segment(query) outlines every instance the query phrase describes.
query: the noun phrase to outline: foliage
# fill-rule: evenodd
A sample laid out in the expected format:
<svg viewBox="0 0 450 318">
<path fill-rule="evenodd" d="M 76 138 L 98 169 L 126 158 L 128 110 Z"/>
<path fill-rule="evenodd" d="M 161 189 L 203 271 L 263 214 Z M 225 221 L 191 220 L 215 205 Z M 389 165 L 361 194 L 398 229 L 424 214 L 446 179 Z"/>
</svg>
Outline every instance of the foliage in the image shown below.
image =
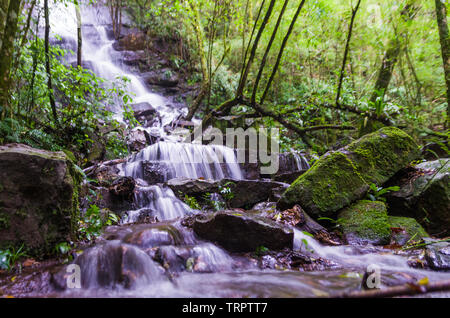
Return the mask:
<svg viewBox="0 0 450 318">
<path fill-rule="evenodd" d="M 367 194 L 367 199 L 373 201 L 381 201 L 386 202 L 386 198 L 382 196 L 390 192 L 395 192 L 400 190 L 400 186 L 393 186 L 385 188 L 381 187 L 378 187 L 376 184 L 372 183 L 370 185 L 369 191 Z"/>
<path fill-rule="evenodd" d="M 119 220 L 118 216 L 111 212 L 105 209 L 101 210 L 97 205 L 93 204 L 87 210 L 79 222 L 79 234 L 81 238 L 89 241 L 93 240 L 101 234 L 101 230 L 106 226 L 117 224 Z"/>
<path fill-rule="evenodd" d="M 23 245 L 22 245 L 17 249 L 13 247 L 4 250 L 0 250 L 0 270 L 7 270 L 9 271 L 13 269 L 19 259 L 26 256 L 26 254 L 24 250 L 23 249 Z"/>
<path fill-rule="evenodd" d="M 197 210 L 201 210 L 201 207 L 196 198 L 192 196 L 185 194 L 184 198 L 184 202 L 192 209 Z"/>
</svg>

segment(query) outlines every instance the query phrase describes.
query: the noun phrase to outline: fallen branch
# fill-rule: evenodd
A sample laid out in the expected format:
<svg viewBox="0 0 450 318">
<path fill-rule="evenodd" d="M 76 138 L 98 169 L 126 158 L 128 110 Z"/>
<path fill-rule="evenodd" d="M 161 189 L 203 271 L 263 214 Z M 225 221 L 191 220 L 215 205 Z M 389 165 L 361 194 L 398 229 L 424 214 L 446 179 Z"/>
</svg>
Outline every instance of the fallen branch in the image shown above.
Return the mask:
<svg viewBox="0 0 450 318">
<path fill-rule="evenodd" d="M 437 282 L 426 284 L 413 284 L 409 283 L 404 285 L 396 286 L 383 289 L 377 289 L 365 291 L 360 291 L 345 293 L 335 296 L 337 298 L 381 298 L 401 296 L 410 296 L 435 292 L 450 291 L 450 279 L 445 281 Z"/>
</svg>

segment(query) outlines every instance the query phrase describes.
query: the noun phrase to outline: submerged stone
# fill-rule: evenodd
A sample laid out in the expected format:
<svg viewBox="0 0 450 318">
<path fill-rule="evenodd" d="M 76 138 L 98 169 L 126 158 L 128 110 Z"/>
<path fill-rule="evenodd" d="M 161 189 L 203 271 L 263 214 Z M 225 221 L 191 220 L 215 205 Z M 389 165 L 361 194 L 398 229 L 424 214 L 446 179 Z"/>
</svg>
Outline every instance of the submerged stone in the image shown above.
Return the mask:
<svg viewBox="0 0 450 318">
<path fill-rule="evenodd" d="M 418 146 L 411 137 L 401 130 L 393 127 L 386 127 L 365 136 L 334 152 L 330 152 L 324 155 L 305 173 L 292 183 L 283 195 L 278 204 L 279 208 L 284 209 L 289 208 L 296 204 L 300 204 L 305 211 L 314 217 L 325 216 L 329 217 L 342 208 L 363 197 L 367 190 L 370 183 L 383 184 L 399 170 L 419 156 Z"/>
<path fill-rule="evenodd" d="M 387 214 L 386 206 L 383 202 L 375 201 L 361 200 L 341 211 L 338 216 L 338 224 L 339 224 L 344 237 L 349 244 L 355 244 L 360 245 L 369 243 L 376 245 L 384 245 L 389 244 L 391 235 L 391 228 Z"/>
</svg>

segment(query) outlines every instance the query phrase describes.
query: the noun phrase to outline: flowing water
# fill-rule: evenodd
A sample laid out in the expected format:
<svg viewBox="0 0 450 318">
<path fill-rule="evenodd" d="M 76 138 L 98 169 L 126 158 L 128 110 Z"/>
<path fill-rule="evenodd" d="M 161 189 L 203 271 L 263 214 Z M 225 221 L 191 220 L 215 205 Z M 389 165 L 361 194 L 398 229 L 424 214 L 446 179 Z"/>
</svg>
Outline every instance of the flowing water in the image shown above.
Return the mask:
<svg viewBox="0 0 450 318">
<path fill-rule="evenodd" d="M 95 246 L 86 250 L 82 255 L 76 258 L 75 263 L 81 267 L 82 289 L 71 289 L 46 296 L 67 297 L 88 296 L 133 297 L 306 297 L 323 296 L 360 288 L 361 275 L 369 264 L 379 265 L 384 275 L 390 277 L 399 272 L 406 273 L 419 278 L 427 276 L 431 280 L 441 279 L 449 274 L 413 269 L 407 265 L 407 257 L 400 255 L 394 255 L 379 248 L 343 246 L 333 247 L 325 246 L 298 230 L 294 230 L 294 250 L 313 249 L 313 255 L 334 261 L 338 266 L 332 270 L 303 272 L 297 271 L 261 270 L 253 258 L 231 255 L 216 245 L 198 239 L 191 230 L 180 224 L 180 217 L 200 212 L 190 208 L 176 197 L 172 190 L 160 184 L 148 185 L 145 180 L 144 164 L 161 165 L 163 182 L 178 177 L 199 178 L 217 180 L 225 178 L 244 179 L 233 149 L 225 147 L 164 141 L 160 141 L 132 156 L 121 167 L 121 174 L 138 180 L 134 201 L 138 208 L 125 214 L 120 226 L 109 227 Z M 121 62 L 122 53 L 113 49 L 114 40 L 108 37 L 109 23 L 109 12 L 101 6 L 82 7 L 83 33 L 83 60 L 88 61 L 96 74 L 108 80 L 113 80 L 118 76 L 125 76 L 131 80 L 127 88 L 135 94 L 134 102 L 149 102 L 160 114 L 162 120 L 155 128 L 165 135 L 163 127 L 187 110 L 172 107 L 166 98 L 152 92 L 137 75 Z M 64 44 L 72 49 L 76 39 L 75 8 L 69 3 L 68 6 L 56 5 L 51 9 L 52 32 L 61 36 Z M 298 154 L 294 154 L 297 171 L 309 168 L 308 162 Z M 143 217 L 149 217 L 153 223 L 133 224 Z M 120 119 L 121 109 L 112 109 Z"/>
</svg>

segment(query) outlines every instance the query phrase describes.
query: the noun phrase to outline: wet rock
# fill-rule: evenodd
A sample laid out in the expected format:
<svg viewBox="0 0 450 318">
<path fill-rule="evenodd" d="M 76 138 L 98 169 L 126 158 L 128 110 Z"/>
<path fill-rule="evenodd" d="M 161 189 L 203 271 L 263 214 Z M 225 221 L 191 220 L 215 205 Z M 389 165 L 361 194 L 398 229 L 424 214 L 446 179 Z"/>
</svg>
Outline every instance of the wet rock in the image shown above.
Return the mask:
<svg viewBox="0 0 450 318">
<path fill-rule="evenodd" d="M 413 218 L 403 217 L 389 216 L 388 219 L 392 231 L 391 244 L 404 245 L 408 242 L 416 242 L 421 240 L 424 238 L 429 236 L 420 224 Z"/>
<path fill-rule="evenodd" d="M 128 147 L 131 152 L 138 152 L 142 150 L 146 147 L 147 147 L 148 141 L 146 137 L 145 131 L 141 129 L 135 129 L 131 131 L 130 131 L 127 136 L 126 141 Z"/>
<path fill-rule="evenodd" d="M 86 173 L 87 176 L 95 181 L 94 183 L 101 186 L 106 186 L 106 187 L 110 186 L 113 181 L 120 177 L 119 175 L 120 171 L 118 165 L 126 161 L 124 158 L 121 162 L 120 160 L 115 161 L 117 164 L 108 164 L 110 165 L 101 164 L 94 166 L 90 171 Z"/>
<path fill-rule="evenodd" d="M 281 173 L 275 175 L 271 178 L 275 181 L 280 182 L 291 184 L 299 177 L 308 170 L 299 170 L 301 171 L 296 171 Z"/>
<path fill-rule="evenodd" d="M 287 190 L 279 202 L 279 208 L 283 209 L 291 207 L 296 204 L 300 204 L 305 211 L 313 217 L 325 216 L 329 217 L 342 208 L 363 197 L 367 190 L 369 183 L 383 184 L 398 171 L 419 156 L 418 146 L 411 137 L 399 129 L 392 127 L 385 127 L 373 133 L 369 134 L 334 152 L 330 152 L 324 155 L 304 174 L 299 177 Z"/>
<path fill-rule="evenodd" d="M 268 199 L 272 196 L 273 190 L 282 187 L 286 187 L 289 185 L 282 183 L 269 180 L 238 180 L 224 179 L 219 183 L 223 186 L 227 186 L 230 187 L 231 191 L 234 195 L 229 202 L 230 206 L 234 208 L 250 208 L 256 203 L 264 201 Z"/>
<path fill-rule="evenodd" d="M 167 184 L 174 192 L 177 196 L 182 197 L 186 194 L 200 197 L 207 193 L 219 193 L 225 187 L 230 189 L 232 196 L 228 201 L 229 206 L 233 208 L 246 208 L 250 209 L 254 204 L 267 200 L 272 196 L 273 190 L 282 187 L 286 189 L 289 185 L 269 180 L 243 180 L 223 179 L 219 181 L 206 180 L 202 179 L 175 178 L 168 181 Z"/>
<path fill-rule="evenodd" d="M 152 209 L 148 208 L 141 208 L 143 209 L 127 211 L 123 214 L 121 218 L 121 224 L 136 223 L 140 224 L 141 223 L 156 223 L 160 220 L 156 217 L 156 211 Z"/>
<path fill-rule="evenodd" d="M 208 192 L 218 192 L 219 186 L 217 182 L 211 180 L 197 179 L 193 179 L 181 177 L 177 178 L 173 178 L 167 182 L 167 186 L 172 189 L 176 196 L 184 197 L 185 194 L 190 195 L 201 195 Z"/>
<path fill-rule="evenodd" d="M 375 245 L 386 245 L 390 243 L 391 231 L 389 221 L 387 214 L 386 206 L 383 202 L 363 200 L 357 202 L 341 211 L 338 216 L 338 223 L 340 226 L 344 237 L 349 244 L 363 245 L 369 243 Z"/>
<path fill-rule="evenodd" d="M 244 162 L 246 163 L 241 163 L 241 169 L 244 179 L 251 180 L 258 180 L 260 177 L 260 164 L 258 163 L 254 163 Z"/>
<path fill-rule="evenodd" d="M 425 257 L 428 264 L 432 269 L 437 270 L 450 270 L 450 242 L 440 242 L 432 244 L 426 246 Z M 425 238 L 423 242 L 428 243 L 436 242 L 436 240 Z"/>
<path fill-rule="evenodd" d="M 95 204 L 102 209 L 107 209 L 112 211 L 117 214 L 120 214 L 126 211 L 130 210 L 134 208 L 133 204 L 133 200 L 132 196 L 118 196 L 114 194 L 106 187 L 100 187 L 95 190 L 97 194 L 97 200 L 94 201 L 94 205 Z M 90 202 L 83 208 L 88 208 L 91 203 Z"/>
<path fill-rule="evenodd" d="M 125 65 L 134 66 L 139 66 L 140 63 L 145 63 L 146 59 L 144 50 L 140 50 L 138 51 L 126 51 L 122 52 L 123 62 Z"/>
<path fill-rule="evenodd" d="M 169 173 L 171 170 L 169 166 L 166 163 L 162 162 L 146 161 L 142 161 L 143 177 L 144 180 L 150 185 L 161 183 L 165 182 L 168 178 Z"/>
<path fill-rule="evenodd" d="M 140 123 L 145 126 L 149 126 L 148 124 L 152 122 L 155 118 L 156 110 L 150 103 L 144 102 L 141 103 L 133 104 L 131 106 L 134 112 L 134 116 L 139 122 Z"/>
<path fill-rule="evenodd" d="M 121 177 L 112 182 L 111 186 L 109 187 L 109 191 L 114 195 L 118 197 L 127 199 L 132 197 L 136 184 L 135 180 L 131 177 Z"/>
<path fill-rule="evenodd" d="M 284 247 L 292 248 L 294 235 L 292 230 L 267 219 L 249 214 L 244 214 L 223 211 L 208 215 L 199 215 L 195 217 L 192 227 L 195 233 L 200 237 L 204 239 L 216 242 L 224 248 L 232 252 L 247 252 L 256 251 L 257 248 L 263 246 L 270 249 L 276 250 L 286 248 Z"/>
<path fill-rule="evenodd" d="M 118 51 L 139 51 L 144 50 L 146 49 L 147 39 L 146 35 L 142 32 L 129 32 L 131 33 L 125 35 L 113 44 L 113 48 Z"/>
<path fill-rule="evenodd" d="M 150 84 L 148 85 L 153 85 L 165 87 L 173 87 L 177 86 L 180 80 L 177 74 L 173 72 L 168 69 L 163 70 L 165 69 L 155 72 L 148 72 L 142 75 L 146 83 Z"/>
<path fill-rule="evenodd" d="M 21 144 L 11 144 L 0 147 L 0 249 L 13 246 L 18 247 L 23 243 L 29 256 L 41 256 L 45 254 L 54 252 L 54 244 L 69 240 L 74 237 L 77 230 L 76 226 L 78 215 L 78 195 L 83 177 L 80 171 L 68 158 L 63 152 L 53 152 L 37 149 Z"/>
<path fill-rule="evenodd" d="M 397 185 L 401 187 L 399 191 L 389 193 L 386 197 L 390 208 L 389 210 L 390 214 L 413 217 L 420 222 L 431 235 L 442 237 L 450 235 L 450 159 L 440 159 L 435 161 L 425 162 L 401 171 L 389 181 L 388 185 Z"/>
<path fill-rule="evenodd" d="M 174 226 L 163 224 L 151 224 L 136 228 L 128 235 L 123 239 L 124 242 L 129 244 L 138 246 L 145 249 L 161 246 L 170 245 L 179 245 L 183 243 L 183 238 L 180 232 Z"/>
</svg>

